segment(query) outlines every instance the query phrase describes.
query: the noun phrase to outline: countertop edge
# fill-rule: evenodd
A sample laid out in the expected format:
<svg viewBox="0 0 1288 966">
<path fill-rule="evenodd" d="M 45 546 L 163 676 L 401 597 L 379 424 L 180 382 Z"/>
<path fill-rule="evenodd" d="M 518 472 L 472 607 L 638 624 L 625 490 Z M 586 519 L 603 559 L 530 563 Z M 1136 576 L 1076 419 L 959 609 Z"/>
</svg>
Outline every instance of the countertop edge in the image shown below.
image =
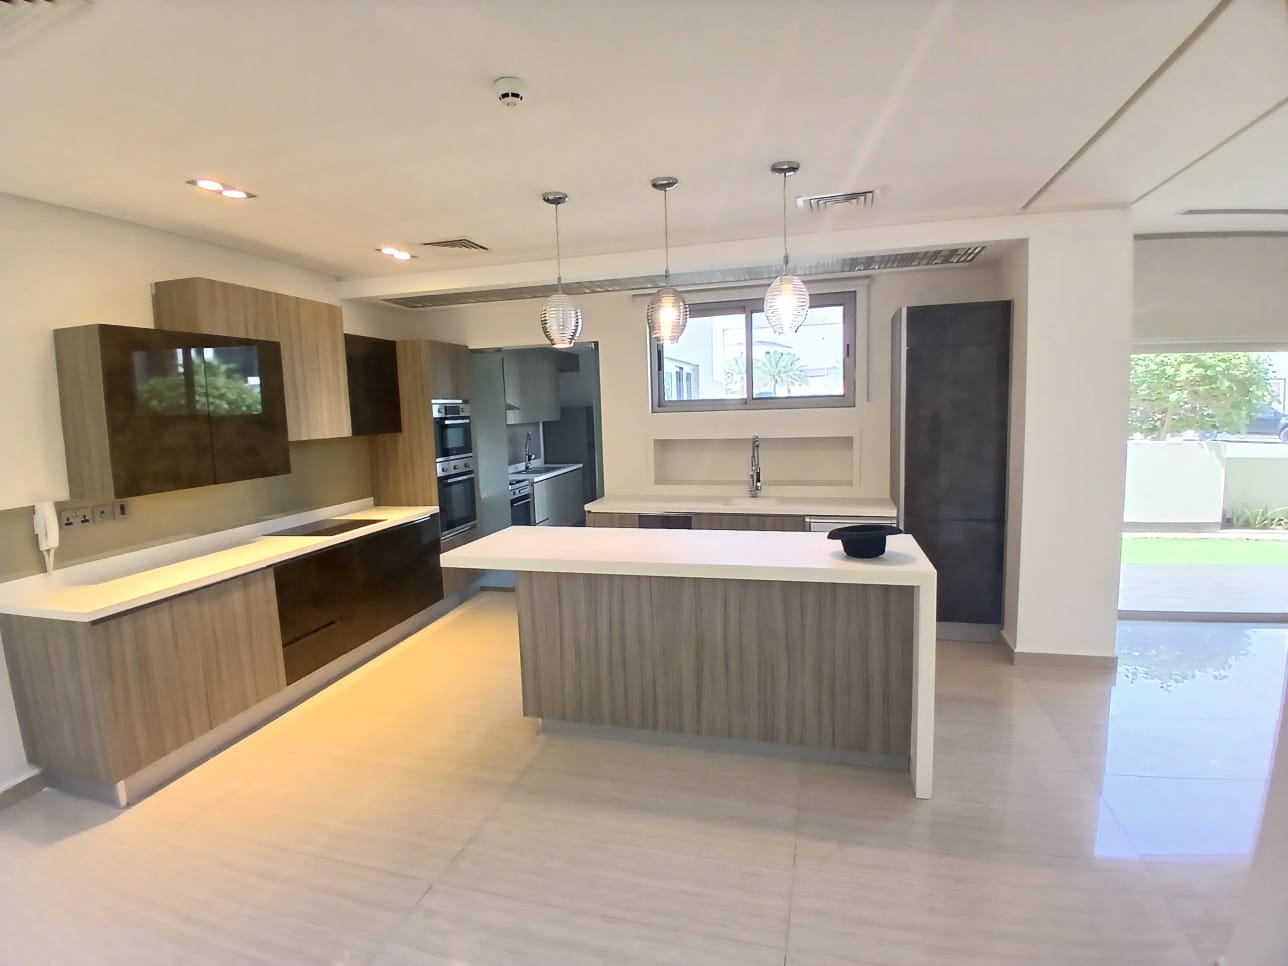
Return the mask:
<svg viewBox="0 0 1288 966">
<path fill-rule="evenodd" d="M 509 476 L 523 478 L 532 483 L 541 482 L 584 468 L 584 464 L 571 464 L 549 472 L 540 474 L 534 474 L 530 472 L 520 471 L 510 471 Z"/>
<path fill-rule="evenodd" d="M 897 517 L 897 510 L 892 501 L 871 498 L 848 502 L 844 497 L 832 502 L 831 498 L 791 497 L 770 497 L 765 504 L 753 505 L 749 503 L 723 504 L 721 498 L 696 495 L 673 497 L 635 496 L 605 496 L 585 505 L 587 513 L 635 513 L 716 514 L 820 517 Z M 809 505 L 817 500 L 821 505 Z"/>
<path fill-rule="evenodd" d="M 272 567 L 281 563 L 396 527 L 425 520 L 438 514 L 438 507 L 426 509 L 418 508 L 407 515 L 379 521 L 368 526 L 324 537 L 275 537 L 270 534 L 262 534 L 250 543 L 271 539 L 287 541 L 311 540 L 307 545 L 284 546 L 281 550 L 266 557 L 184 581 L 165 588 L 131 597 L 117 603 L 92 610 L 78 610 L 24 605 L 11 601 L 0 600 L 0 615 L 64 621 L 76 623 L 92 623 Z M 355 515 L 371 511 L 356 511 Z"/>
</svg>

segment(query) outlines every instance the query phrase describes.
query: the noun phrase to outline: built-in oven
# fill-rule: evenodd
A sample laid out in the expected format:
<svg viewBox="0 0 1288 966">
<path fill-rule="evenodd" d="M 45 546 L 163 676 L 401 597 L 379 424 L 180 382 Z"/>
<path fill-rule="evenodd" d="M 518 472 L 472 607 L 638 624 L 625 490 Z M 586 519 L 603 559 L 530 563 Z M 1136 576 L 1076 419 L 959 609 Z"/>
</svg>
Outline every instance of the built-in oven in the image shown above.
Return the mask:
<svg viewBox="0 0 1288 966">
<path fill-rule="evenodd" d="M 533 499 L 533 487 L 530 481 L 522 479 L 510 479 L 509 484 L 511 526 L 534 526 L 535 518 Z"/>
<path fill-rule="evenodd" d="M 475 485 L 475 468 L 473 456 L 456 459 L 438 459 L 437 466 L 438 502 L 442 537 L 446 538 L 470 528 L 477 523 L 477 511 Z"/>
<path fill-rule="evenodd" d="M 436 455 L 439 460 L 473 456 L 473 451 L 469 404 L 460 400 L 433 400 L 432 407 Z"/>
</svg>

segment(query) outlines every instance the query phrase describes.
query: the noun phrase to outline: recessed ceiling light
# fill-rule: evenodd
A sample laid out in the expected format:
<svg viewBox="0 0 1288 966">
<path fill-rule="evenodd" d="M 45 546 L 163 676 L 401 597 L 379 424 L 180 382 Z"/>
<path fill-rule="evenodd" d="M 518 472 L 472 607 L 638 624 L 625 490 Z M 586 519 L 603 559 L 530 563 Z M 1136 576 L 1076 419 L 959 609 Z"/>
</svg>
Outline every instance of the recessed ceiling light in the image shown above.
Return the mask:
<svg viewBox="0 0 1288 966">
<path fill-rule="evenodd" d="M 410 253 L 394 246 L 385 246 L 374 250 L 380 253 L 401 261 L 406 261 L 416 257 Z"/>
<path fill-rule="evenodd" d="M 187 179 L 188 184 L 213 193 L 217 193 L 224 197 L 236 200 L 240 200 L 257 197 L 255 195 L 243 189 L 232 186 L 210 178 Z"/>
</svg>

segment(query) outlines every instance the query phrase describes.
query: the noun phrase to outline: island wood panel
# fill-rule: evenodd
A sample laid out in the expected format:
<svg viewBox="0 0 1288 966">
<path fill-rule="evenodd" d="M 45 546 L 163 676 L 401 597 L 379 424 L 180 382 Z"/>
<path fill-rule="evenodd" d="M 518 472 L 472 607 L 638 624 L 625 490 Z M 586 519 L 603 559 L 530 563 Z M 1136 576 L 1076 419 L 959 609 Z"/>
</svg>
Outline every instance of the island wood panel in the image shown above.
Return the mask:
<svg viewBox="0 0 1288 966">
<path fill-rule="evenodd" d="M 436 451 L 432 412 L 434 360 L 432 343 L 425 340 L 405 340 L 397 342 L 397 357 L 402 433 L 372 436 L 373 487 L 375 504 L 398 506 L 437 505 Z"/>
<path fill-rule="evenodd" d="M 443 590 L 445 598 L 460 593 L 468 588 L 470 584 L 481 577 L 483 571 L 448 567 L 442 570 Z M 480 533 L 477 527 L 441 540 L 441 552 L 455 549 L 479 538 Z"/>
<path fill-rule="evenodd" d="M 211 726 L 219 725 L 282 689 L 286 684 L 275 587 L 272 569 L 265 569 L 235 580 L 224 582 L 175 599 L 173 605 L 176 631 L 200 648 Z"/>
<path fill-rule="evenodd" d="M 524 715 L 581 723 L 806 746 L 893 756 L 910 755 L 915 588 L 866 585 L 522 572 L 518 592 Z"/>
<path fill-rule="evenodd" d="M 620 513 L 595 511 L 587 510 L 586 515 L 586 525 L 597 527 L 637 528 L 639 524 L 639 515 L 632 513 Z"/>
<path fill-rule="evenodd" d="M 691 515 L 692 529 L 699 530 L 733 530 L 786 531 L 801 532 L 805 530 L 805 517 L 798 515 L 723 513 L 695 513 Z"/>
</svg>

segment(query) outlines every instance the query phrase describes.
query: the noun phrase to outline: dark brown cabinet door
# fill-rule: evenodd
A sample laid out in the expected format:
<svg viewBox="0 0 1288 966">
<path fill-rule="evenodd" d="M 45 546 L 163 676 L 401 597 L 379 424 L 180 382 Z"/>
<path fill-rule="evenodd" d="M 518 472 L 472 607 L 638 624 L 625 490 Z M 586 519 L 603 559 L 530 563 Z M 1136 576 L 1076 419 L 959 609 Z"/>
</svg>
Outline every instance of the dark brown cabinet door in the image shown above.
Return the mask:
<svg viewBox="0 0 1288 966">
<path fill-rule="evenodd" d="M 365 435 L 402 432 L 397 355 L 397 343 L 392 340 L 345 334 L 345 350 L 349 389 L 349 402 L 353 435 Z"/>
<path fill-rule="evenodd" d="M 277 343 L 153 329 L 105 325 L 96 327 L 113 495 L 121 498 L 282 474 L 290 472 L 280 351 Z"/>
</svg>

